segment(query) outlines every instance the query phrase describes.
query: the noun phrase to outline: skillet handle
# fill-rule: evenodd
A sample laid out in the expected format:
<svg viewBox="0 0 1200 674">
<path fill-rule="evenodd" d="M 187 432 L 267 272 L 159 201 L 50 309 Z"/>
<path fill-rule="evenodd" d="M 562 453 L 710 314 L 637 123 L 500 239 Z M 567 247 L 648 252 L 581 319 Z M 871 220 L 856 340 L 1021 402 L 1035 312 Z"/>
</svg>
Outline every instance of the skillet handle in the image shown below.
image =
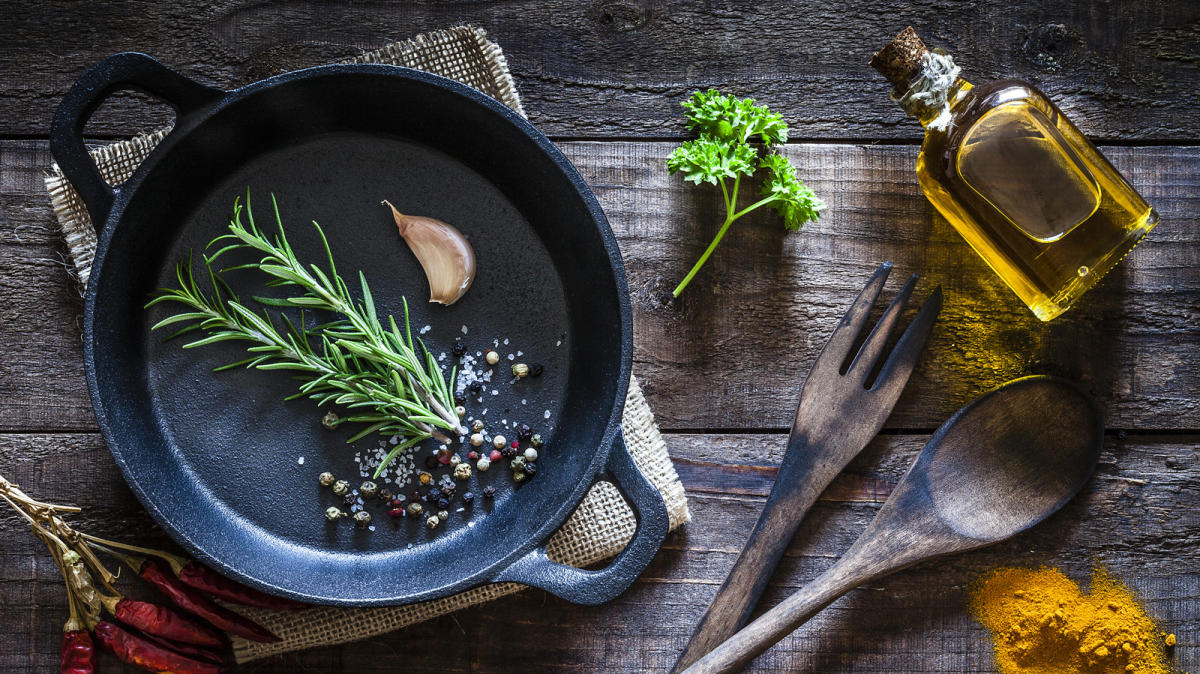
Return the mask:
<svg viewBox="0 0 1200 674">
<path fill-rule="evenodd" d="M 89 155 L 83 140 L 84 127 L 92 114 L 112 93 L 125 89 L 135 89 L 159 98 L 171 105 L 180 117 L 218 99 L 224 91 L 205 86 L 179 74 L 147 55 L 134 52 L 112 54 L 83 74 L 65 95 L 56 112 L 52 123 L 50 144 L 52 155 L 83 201 L 98 232 L 103 228 L 119 189 L 110 187 Z"/>
<path fill-rule="evenodd" d="M 545 545 L 534 549 L 499 574 L 495 580 L 516 582 L 540 588 L 573 603 L 585 605 L 597 605 L 613 600 L 628 588 L 647 566 L 665 539 L 669 529 L 669 516 L 661 495 L 637 467 L 624 442 L 623 434 L 618 433 L 606 464 L 606 477 L 612 481 L 632 506 L 638 521 L 636 532 L 625 549 L 604 568 L 596 571 L 585 570 L 551 561 L 547 555 Z"/>
</svg>

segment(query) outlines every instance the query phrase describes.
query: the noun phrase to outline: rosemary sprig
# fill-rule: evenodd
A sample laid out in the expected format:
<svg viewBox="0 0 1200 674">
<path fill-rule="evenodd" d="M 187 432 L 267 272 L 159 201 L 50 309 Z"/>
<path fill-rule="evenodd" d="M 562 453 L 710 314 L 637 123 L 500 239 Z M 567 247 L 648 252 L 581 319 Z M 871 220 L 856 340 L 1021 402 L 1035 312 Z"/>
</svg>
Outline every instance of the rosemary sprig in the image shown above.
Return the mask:
<svg viewBox="0 0 1200 674">
<path fill-rule="evenodd" d="M 146 307 L 168 302 L 180 303 L 186 309 L 154 324 L 153 331 L 184 322 L 185 326 L 169 338 L 199 330 L 206 334 L 182 347 L 193 348 L 223 341 L 248 341 L 250 357 L 215 369 L 219 371 L 236 367 L 294 371 L 302 382 L 292 398 L 307 397 L 321 405 L 338 404 L 356 411 L 341 421 L 367 424 L 348 441 L 352 442 L 374 432 L 408 437 L 403 446 L 410 447 L 430 437 L 449 442 L 444 430 L 460 436 L 466 433 L 454 411 L 453 398 L 439 365 L 420 339 L 413 338 L 405 299 L 403 329 L 388 315 L 386 329 L 380 321 L 366 278 L 359 272 L 361 299 L 354 299 L 336 269 L 324 230 L 314 221 L 326 254 L 327 268 L 300 262 L 286 238 L 276 202 L 271 196 L 279 234 L 269 237 L 256 225 L 248 200 L 244 213 L 240 201 L 236 201 L 228 233 L 211 241 L 208 248 L 220 247 L 203 258 L 211 292 L 204 291 L 197 282 L 190 257 L 179 262 L 175 271 L 180 287 L 159 289 Z M 258 304 L 300 311 L 298 322 L 280 312 L 284 329 L 280 331 L 268 310 L 254 311 L 243 302 L 220 275 L 236 269 L 255 269 L 270 276 L 269 287 L 296 287 L 301 293 L 285 298 L 253 297 Z M 222 254 L 245 249 L 262 256 L 258 261 L 217 270 L 213 267 Z M 315 310 L 331 313 L 341 317 L 325 324 L 309 326 L 304 312 Z M 398 453 L 394 452 L 379 466 L 378 473 Z"/>
</svg>

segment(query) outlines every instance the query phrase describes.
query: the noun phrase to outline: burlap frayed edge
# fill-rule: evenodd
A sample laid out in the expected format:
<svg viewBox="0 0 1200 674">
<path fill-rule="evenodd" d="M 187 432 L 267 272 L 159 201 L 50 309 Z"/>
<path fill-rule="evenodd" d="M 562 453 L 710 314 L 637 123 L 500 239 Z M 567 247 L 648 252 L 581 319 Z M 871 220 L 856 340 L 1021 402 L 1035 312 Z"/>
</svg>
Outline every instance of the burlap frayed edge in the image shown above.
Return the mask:
<svg viewBox="0 0 1200 674">
<path fill-rule="evenodd" d="M 283 638 L 278 644 L 261 644 L 234 638 L 234 657 L 241 663 L 275 654 L 366 639 L 520 591 L 524 586 L 509 582 L 478 587 L 447 598 L 400 607 L 361 609 L 316 608 L 299 612 L 245 611 Z M 389 63 L 417 68 L 455 79 L 485 92 L 525 116 L 501 48 L 486 37 L 486 32 L 474 26 L 462 26 L 420 35 L 344 62 Z M 635 531 L 637 518 L 613 484 L 599 481 L 547 545 L 548 557 L 561 563 L 584 567 L 619 554 Z M 632 378 L 621 423 L 627 446 L 637 465 L 662 494 L 669 516 L 671 531 L 690 520 L 685 493 L 637 380 Z M 54 213 L 61 226 L 80 286 L 86 286 L 96 247 L 96 236 L 87 209 L 56 164 L 44 178 Z M 106 180 L 117 185 L 127 179 L 171 129 L 166 128 L 92 150 L 91 155 Z"/>
</svg>

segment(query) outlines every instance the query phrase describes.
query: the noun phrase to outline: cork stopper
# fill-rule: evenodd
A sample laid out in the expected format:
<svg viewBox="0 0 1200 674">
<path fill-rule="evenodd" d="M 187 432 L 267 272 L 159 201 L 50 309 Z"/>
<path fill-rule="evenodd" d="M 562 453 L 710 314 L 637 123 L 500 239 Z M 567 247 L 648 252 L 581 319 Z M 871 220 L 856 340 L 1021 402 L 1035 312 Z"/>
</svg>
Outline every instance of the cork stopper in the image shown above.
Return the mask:
<svg viewBox="0 0 1200 674">
<path fill-rule="evenodd" d="M 870 64 L 892 84 L 896 94 L 901 95 L 909 88 L 911 80 L 919 69 L 922 55 L 930 51 L 910 25 L 902 31 L 888 44 L 871 58 Z"/>
</svg>

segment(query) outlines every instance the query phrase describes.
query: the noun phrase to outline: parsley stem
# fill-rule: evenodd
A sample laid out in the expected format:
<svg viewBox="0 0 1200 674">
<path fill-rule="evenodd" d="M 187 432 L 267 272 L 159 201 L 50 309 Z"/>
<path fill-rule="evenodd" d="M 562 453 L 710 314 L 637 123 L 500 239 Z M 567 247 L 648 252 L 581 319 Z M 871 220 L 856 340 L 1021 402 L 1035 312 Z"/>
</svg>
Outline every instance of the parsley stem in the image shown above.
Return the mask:
<svg viewBox="0 0 1200 674">
<path fill-rule="evenodd" d="M 774 195 L 765 198 L 732 215 L 732 219 L 736 219 L 766 204 L 778 199 L 778 197 Z"/>
<path fill-rule="evenodd" d="M 714 251 L 737 216 L 727 215 L 726 219 L 713 240 L 685 277 L 673 291 L 673 297 L 678 297 L 683 291 Z"/>
</svg>

